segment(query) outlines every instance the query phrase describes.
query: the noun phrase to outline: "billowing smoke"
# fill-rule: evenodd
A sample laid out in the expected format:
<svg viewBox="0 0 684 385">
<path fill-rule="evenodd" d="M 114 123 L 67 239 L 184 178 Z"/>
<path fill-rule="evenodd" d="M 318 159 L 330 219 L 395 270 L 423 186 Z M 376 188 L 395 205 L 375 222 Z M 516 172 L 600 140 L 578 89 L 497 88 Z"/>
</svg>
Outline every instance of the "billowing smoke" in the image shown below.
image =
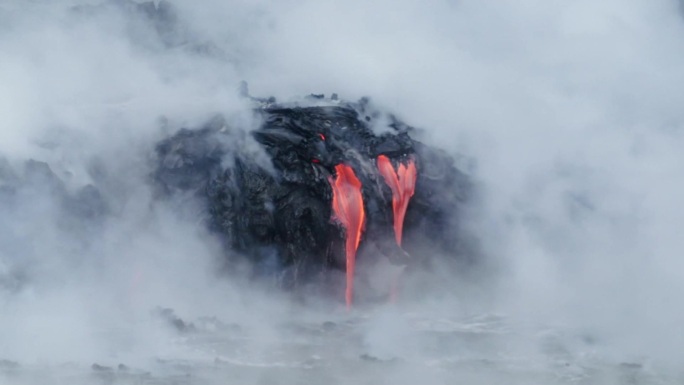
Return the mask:
<svg viewBox="0 0 684 385">
<path fill-rule="evenodd" d="M 680 2 L 671 0 L 540 1 L 499 2 L 463 1 L 209 1 L 5 1 L 0 2 L 0 361 L 0 370 L 13 364 L 43 368 L 70 362 L 88 366 L 93 362 L 149 368 L 166 359 L 202 360 L 176 339 L 180 330 L 205 316 L 232 325 L 250 338 L 246 356 L 263 358 L 285 337 L 296 339 L 300 334 L 279 329 L 284 323 L 322 323 L 363 346 L 358 353 L 349 343 L 333 344 L 339 354 L 313 358 L 314 363 L 334 356 L 342 369 L 359 365 L 348 357 L 388 367 L 386 375 L 396 382 L 448 381 L 454 368 L 457 378 L 496 382 L 496 377 L 478 377 L 489 362 L 524 366 L 521 370 L 497 367 L 490 371 L 534 372 L 547 359 L 549 334 L 562 348 L 565 375 L 592 359 L 629 367 L 678 367 L 684 314 L 679 303 L 684 290 L 684 262 L 680 259 L 684 187 L 681 181 L 684 60 L 684 27 Z M 379 106 L 423 131 L 426 143 L 446 149 L 473 180 L 473 201 L 458 215 L 459 229 L 477 253 L 457 274 L 451 265 L 434 268 L 407 281 L 397 304 L 349 314 L 336 304 L 310 299 L 298 302 L 271 287 L 216 273 L 226 254 L 219 239 L 198 221 L 192 198 L 182 204 L 157 199 L 151 180 L 155 145 L 184 127 L 199 127 L 220 114 L 231 124 L 251 129 L 257 126 L 238 88 L 244 79 L 253 95 L 288 100 L 312 93 L 337 94 L 350 101 L 368 95 Z M 449 335 L 456 343 L 416 334 L 415 330 L 470 332 L 486 325 L 511 335 L 476 343 Z M 342 383 L 381 372 L 337 369 L 333 364 L 323 377 Z M 464 320 L 471 329 L 461 330 L 455 320 Z M 266 380 L 246 375 L 245 382 Z M 501 357 L 528 357 L 522 362 Z"/>
</svg>

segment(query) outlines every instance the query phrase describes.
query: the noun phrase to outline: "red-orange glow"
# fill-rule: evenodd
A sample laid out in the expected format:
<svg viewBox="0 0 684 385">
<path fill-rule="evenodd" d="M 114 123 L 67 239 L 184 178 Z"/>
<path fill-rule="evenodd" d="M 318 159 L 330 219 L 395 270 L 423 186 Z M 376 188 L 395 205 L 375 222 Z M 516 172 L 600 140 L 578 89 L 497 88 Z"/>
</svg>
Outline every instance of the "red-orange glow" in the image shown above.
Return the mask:
<svg viewBox="0 0 684 385">
<path fill-rule="evenodd" d="M 365 213 L 361 188 L 361 183 L 350 166 L 339 164 L 335 168 L 336 174 L 336 178 L 329 177 L 329 182 L 332 188 L 333 194 L 332 207 L 335 218 L 342 224 L 345 229 L 346 280 L 346 290 L 345 297 L 347 308 L 351 307 L 353 296 L 353 291 L 355 260 L 356 254 L 360 241 L 365 219 Z"/>
<path fill-rule="evenodd" d="M 392 191 L 393 195 L 392 204 L 393 202 L 394 224 L 395 236 L 397 244 L 401 246 L 402 242 L 403 226 L 405 216 L 409 201 L 414 194 L 417 172 L 413 158 L 409 158 L 408 165 L 400 164 L 396 173 L 389 158 L 384 155 L 380 155 L 377 160 L 379 170 L 385 181 Z"/>
<path fill-rule="evenodd" d="M 320 133 L 318 134 L 320 139 L 323 141 L 327 140 L 326 139 L 326 136 L 325 138 L 324 134 Z"/>
</svg>

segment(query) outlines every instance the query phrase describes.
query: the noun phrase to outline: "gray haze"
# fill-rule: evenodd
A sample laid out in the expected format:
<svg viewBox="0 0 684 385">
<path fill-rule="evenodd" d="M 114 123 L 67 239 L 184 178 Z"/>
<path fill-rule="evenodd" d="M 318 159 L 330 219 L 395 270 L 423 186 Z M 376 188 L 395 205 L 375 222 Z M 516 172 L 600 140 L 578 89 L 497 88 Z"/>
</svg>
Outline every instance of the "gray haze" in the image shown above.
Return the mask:
<svg viewBox="0 0 684 385">
<path fill-rule="evenodd" d="M 427 354 L 429 342 L 414 331 L 417 325 L 480 325 L 478 319 L 505 319 L 507 336 L 473 347 L 486 360 L 520 360 L 524 371 L 547 373 L 546 334 L 560 335 L 571 366 L 587 358 L 609 366 L 634 365 L 666 374 L 684 365 L 684 258 L 684 180 L 684 22 L 678 0 L 626 0 L 412 1 L 172 0 L 179 16 L 172 29 L 158 29 L 140 14 L 115 5 L 89 8 L 104 1 L 2 1 L 0 7 L 0 169 L 10 170 L 20 180 L 26 159 L 47 162 L 71 195 L 90 183 L 101 188 L 108 218 L 91 226 L 65 216 L 54 193 L 44 184 L 26 187 L 19 201 L 0 210 L 0 359 L 49 373 L 35 382 L 42 383 L 67 362 L 88 371 L 93 362 L 155 370 L 160 358 L 213 361 L 180 341 L 176 332 L 149 314 L 158 306 L 173 309 L 178 316 L 193 322 L 206 315 L 243 326 L 249 352 L 269 352 L 282 338 L 295 338 L 280 329 L 283 323 L 357 322 L 358 349 L 334 339 L 324 342 L 348 358 L 362 355 L 424 363 L 371 369 L 367 377 L 342 360 L 319 375 L 330 383 L 364 383 L 366 377 L 381 383 L 454 383 L 454 378 L 477 383 L 502 383 L 495 369 L 446 372 Z M 230 122 L 250 126 L 237 92 L 241 80 L 249 82 L 251 94 L 287 100 L 311 93 L 336 93 L 350 101 L 366 95 L 410 124 L 426 129 L 431 143 L 467 157 L 467 170 L 477 185 L 477 199 L 461 220 L 478 241 L 489 267 L 464 284 L 440 277 L 426 292 L 408 293 L 404 302 L 346 314 L 340 304 L 313 302 L 303 307 L 259 285 L 217 278 L 214 272 L 221 247 L 202 227 L 154 199 L 147 181 L 154 143 L 182 126 L 200 124 L 218 112 L 228 115 Z M 469 357 L 471 350 L 460 341 L 440 354 L 453 360 Z M 621 383 L 611 374 L 583 383 Z M 21 383 L 30 379 L 0 374 L 0 382 Z M 268 383 L 269 379 L 248 375 L 238 383 Z M 547 377 L 531 377 L 530 383 L 552 383 Z"/>
</svg>

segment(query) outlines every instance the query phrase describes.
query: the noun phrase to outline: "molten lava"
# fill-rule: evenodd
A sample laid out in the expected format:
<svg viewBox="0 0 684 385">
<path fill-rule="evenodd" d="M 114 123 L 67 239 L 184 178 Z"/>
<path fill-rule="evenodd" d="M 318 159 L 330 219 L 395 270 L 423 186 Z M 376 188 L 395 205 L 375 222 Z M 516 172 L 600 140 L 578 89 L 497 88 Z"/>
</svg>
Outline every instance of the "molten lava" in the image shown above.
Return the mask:
<svg viewBox="0 0 684 385">
<path fill-rule="evenodd" d="M 393 205 L 395 237 L 398 245 L 401 246 L 402 241 L 403 227 L 404 219 L 409 202 L 415 191 L 415 186 L 417 175 L 414 159 L 409 157 L 408 165 L 400 163 L 397 171 L 395 172 L 394 168 L 389 158 L 385 155 L 381 155 L 377 158 L 378 168 L 386 183 L 392 190 L 393 197 L 392 201 Z"/>
<path fill-rule="evenodd" d="M 353 292 L 354 274 L 356 253 L 359 245 L 365 220 L 365 213 L 361 188 L 361 183 L 350 166 L 339 164 L 335 168 L 336 174 L 336 178 L 329 177 L 329 182 L 332 188 L 333 193 L 332 206 L 334 216 L 343 226 L 345 230 L 346 277 L 346 290 L 345 297 L 347 308 L 351 307 Z"/>
</svg>

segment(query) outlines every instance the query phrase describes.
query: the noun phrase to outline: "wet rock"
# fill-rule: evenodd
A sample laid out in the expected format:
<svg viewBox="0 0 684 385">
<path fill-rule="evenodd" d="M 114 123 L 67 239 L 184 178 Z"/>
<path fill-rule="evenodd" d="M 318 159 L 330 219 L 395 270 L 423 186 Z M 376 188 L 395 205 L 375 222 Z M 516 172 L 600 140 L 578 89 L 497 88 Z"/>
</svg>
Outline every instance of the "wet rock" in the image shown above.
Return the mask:
<svg viewBox="0 0 684 385">
<path fill-rule="evenodd" d="M 399 359 L 395 358 L 383 359 L 364 353 L 358 357 L 363 361 L 377 363 L 390 363 L 395 362 Z"/>
<path fill-rule="evenodd" d="M 156 316 L 160 318 L 166 322 L 175 329 L 180 332 L 192 332 L 197 330 L 194 324 L 183 321 L 182 319 L 175 315 L 174 311 L 172 309 L 164 308 L 157 308 L 154 312 Z"/>
<path fill-rule="evenodd" d="M 99 372 L 112 372 L 113 370 L 113 368 L 111 367 L 100 365 L 96 363 L 94 363 L 91 365 L 91 369 L 94 371 Z"/>
</svg>

